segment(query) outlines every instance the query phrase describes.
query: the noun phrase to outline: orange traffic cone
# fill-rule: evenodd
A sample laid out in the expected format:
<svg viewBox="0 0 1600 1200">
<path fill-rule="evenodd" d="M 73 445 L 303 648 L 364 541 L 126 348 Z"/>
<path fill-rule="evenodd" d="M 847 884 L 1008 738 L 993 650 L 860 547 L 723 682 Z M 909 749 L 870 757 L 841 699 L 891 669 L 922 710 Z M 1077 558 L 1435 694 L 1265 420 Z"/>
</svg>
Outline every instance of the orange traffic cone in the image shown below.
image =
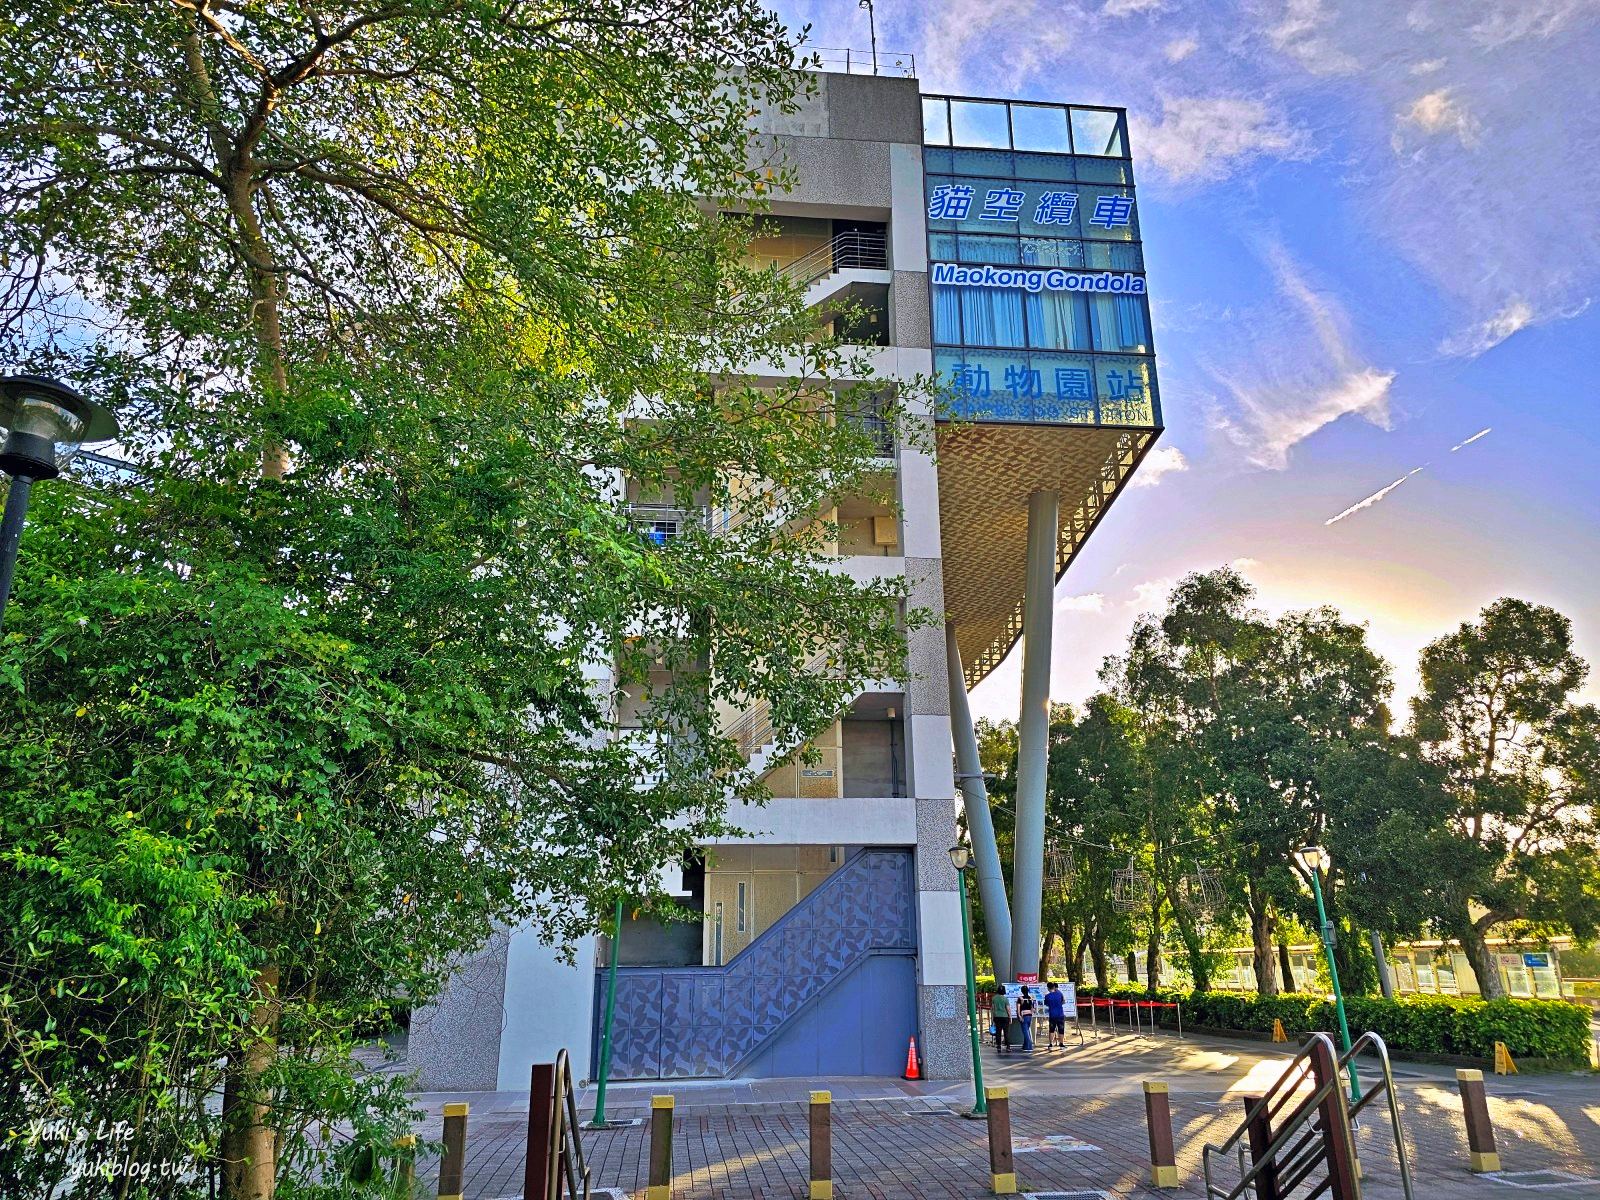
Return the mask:
<svg viewBox="0 0 1600 1200">
<path fill-rule="evenodd" d="M 909 1041 L 907 1062 L 905 1072 L 903 1077 L 908 1080 L 920 1080 L 920 1074 L 916 1043 L 913 1035 Z"/>
</svg>

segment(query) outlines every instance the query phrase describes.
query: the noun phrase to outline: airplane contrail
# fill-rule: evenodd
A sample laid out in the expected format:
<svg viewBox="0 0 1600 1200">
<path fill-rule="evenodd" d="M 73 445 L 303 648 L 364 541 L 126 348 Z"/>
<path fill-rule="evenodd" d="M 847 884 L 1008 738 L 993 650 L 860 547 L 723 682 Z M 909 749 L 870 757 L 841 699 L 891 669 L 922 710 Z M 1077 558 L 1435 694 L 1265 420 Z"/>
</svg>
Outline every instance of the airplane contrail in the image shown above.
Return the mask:
<svg viewBox="0 0 1600 1200">
<path fill-rule="evenodd" d="M 1347 508 L 1335 516 L 1324 521 L 1325 526 L 1329 526 L 1361 510 L 1369 507 L 1382 500 L 1408 479 L 1426 468 L 1430 464 L 1425 463 L 1381 489 Z M 1492 432 L 1491 426 L 1476 433 L 1450 448 L 1454 452 L 1482 438 Z"/>
<path fill-rule="evenodd" d="M 1325 526 L 1329 526 L 1361 510 L 1378 503 L 1412 476 L 1426 468 L 1418 467 L 1376 492 L 1347 508 L 1335 516 L 1325 520 Z"/>
</svg>

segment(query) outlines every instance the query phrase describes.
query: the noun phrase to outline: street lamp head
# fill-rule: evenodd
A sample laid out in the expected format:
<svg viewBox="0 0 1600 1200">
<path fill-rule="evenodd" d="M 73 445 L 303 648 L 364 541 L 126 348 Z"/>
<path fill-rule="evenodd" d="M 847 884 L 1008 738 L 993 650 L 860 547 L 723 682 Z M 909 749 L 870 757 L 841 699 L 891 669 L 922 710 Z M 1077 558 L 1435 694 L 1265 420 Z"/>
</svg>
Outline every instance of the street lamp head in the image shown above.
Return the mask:
<svg viewBox="0 0 1600 1200">
<path fill-rule="evenodd" d="M 950 848 L 948 852 L 952 865 L 959 871 L 965 870 L 970 860 L 970 849 L 962 844 Z"/>
<path fill-rule="evenodd" d="M 1330 860 L 1327 851 L 1319 846 L 1307 846 L 1296 851 L 1295 856 L 1300 865 L 1308 872 L 1313 873 L 1319 872 L 1327 867 Z"/>
<path fill-rule="evenodd" d="M 25 476 L 34 480 L 54 478 L 60 471 L 59 461 L 73 452 L 81 443 L 105 441 L 117 436 L 117 422 L 110 410 L 56 381 L 33 375 L 0 376 L 0 428 L 7 432 L 0 450 L 0 470 L 14 476 Z"/>
</svg>

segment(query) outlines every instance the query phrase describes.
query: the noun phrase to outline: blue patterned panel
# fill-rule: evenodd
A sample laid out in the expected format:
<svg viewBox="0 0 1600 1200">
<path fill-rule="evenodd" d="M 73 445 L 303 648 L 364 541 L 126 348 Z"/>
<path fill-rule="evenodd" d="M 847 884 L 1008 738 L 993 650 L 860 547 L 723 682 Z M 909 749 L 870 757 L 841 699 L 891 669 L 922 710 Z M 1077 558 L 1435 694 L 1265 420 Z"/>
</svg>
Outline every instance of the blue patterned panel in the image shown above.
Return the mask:
<svg viewBox="0 0 1600 1200">
<path fill-rule="evenodd" d="M 611 1075 L 616 1078 L 660 1078 L 662 1044 L 661 991 L 662 971 L 636 968 L 619 968 L 613 1029 Z M 605 982 L 603 973 L 598 980 L 603 998 Z"/>
<path fill-rule="evenodd" d="M 613 1074 L 616 1078 L 682 1078 L 725 1076 L 796 1019 L 837 980 L 874 951 L 915 951 L 915 899 L 910 851 L 872 849 L 859 852 L 758 937 L 730 963 L 720 967 L 663 969 L 622 967 L 619 972 Z"/>
</svg>

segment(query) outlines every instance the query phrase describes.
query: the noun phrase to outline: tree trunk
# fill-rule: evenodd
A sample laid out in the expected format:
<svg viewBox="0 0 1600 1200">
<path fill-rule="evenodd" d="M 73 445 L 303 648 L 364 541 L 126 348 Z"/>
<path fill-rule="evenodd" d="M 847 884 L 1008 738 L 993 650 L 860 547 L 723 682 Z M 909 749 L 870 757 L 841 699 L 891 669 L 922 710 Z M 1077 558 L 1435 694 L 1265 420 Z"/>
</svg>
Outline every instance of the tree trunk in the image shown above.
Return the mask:
<svg viewBox="0 0 1600 1200">
<path fill-rule="evenodd" d="M 1105 944 L 1103 938 L 1099 937 L 1097 932 L 1096 936 L 1091 940 L 1089 949 L 1097 986 L 1102 990 L 1108 988 L 1112 981 Z"/>
<path fill-rule="evenodd" d="M 1205 991 L 1210 989 L 1209 968 L 1198 931 L 1187 909 L 1177 902 L 1169 888 L 1169 903 L 1184 949 L 1195 990 Z"/>
<path fill-rule="evenodd" d="M 1482 997 L 1486 1000 L 1504 998 L 1505 991 L 1500 975 L 1497 958 L 1486 944 L 1484 932 L 1494 921 L 1487 915 L 1480 922 L 1474 923 L 1469 918 L 1459 922 L 1463 950 L 1475 974 Z"/>
<path fill-rule="evenodd" d="M 1137 954 L 1131 951 L 1125 955 L 1125 963 L 1128 977 L 1127 982 L 1134 983 L 1138 982 L 1137 965 Z"/>
<path fill-rule="evenodd" d="M 1279 987 L 1275 969 L 1270 906 L 1266 897 L 1258 894 L 1254 882 L 1247 882 L 1247 906 L 1252 938 L 1252 962 L 1259 995 L 1278 995 Z"/>
<path fill-rule="evenodd" d="M 1040 957 L 1038 977 L 1042 981 L 1047 981 L 1050 974 L 1050 963 L 1057 937 L 1055 931 L 1046 931 Z"/>
<path fill-rule="evenodd" d="M 1077 940 L 1075 948 L 1069 963 L 1070 978 L 1076 987 L 1080 988 L 1084 985 L 1085 969 L 1085 957 L 1088 947 L 1089 938 L 1087 931 Z"/>
<path fill-rule="evenodd" d="M 1157 931 L 1152 927 L 1146 946 L 1146 969 L 1147 991 L 1153 996 L 1160 983 L 1160 954 L 1159 937 Z"/>
<path fill-rule="evenodd" d="M 1278 960 L 1281 980 L 1285 990 L 1292 992 L 1301 990 L 1300 983 L 1294 976 L 1292 961 L 1288 945 L 1280 939 L 1277 943 Z"/>
<path fill-rule="evenodd" d="M 266 1102 L 264 1078 L 276 1059 L 278 1029 L 281 1013 L 278 966 L 268 964 L 259 971 L 255 985 L 257 999 L 250 1026 L 231 1056 L 225 1083 L 222 1111 L 222 1196 L 227 1200 L 273 1200 L 277 1169 L 277 1142 L 270 1105 Z"/>
</svg>

